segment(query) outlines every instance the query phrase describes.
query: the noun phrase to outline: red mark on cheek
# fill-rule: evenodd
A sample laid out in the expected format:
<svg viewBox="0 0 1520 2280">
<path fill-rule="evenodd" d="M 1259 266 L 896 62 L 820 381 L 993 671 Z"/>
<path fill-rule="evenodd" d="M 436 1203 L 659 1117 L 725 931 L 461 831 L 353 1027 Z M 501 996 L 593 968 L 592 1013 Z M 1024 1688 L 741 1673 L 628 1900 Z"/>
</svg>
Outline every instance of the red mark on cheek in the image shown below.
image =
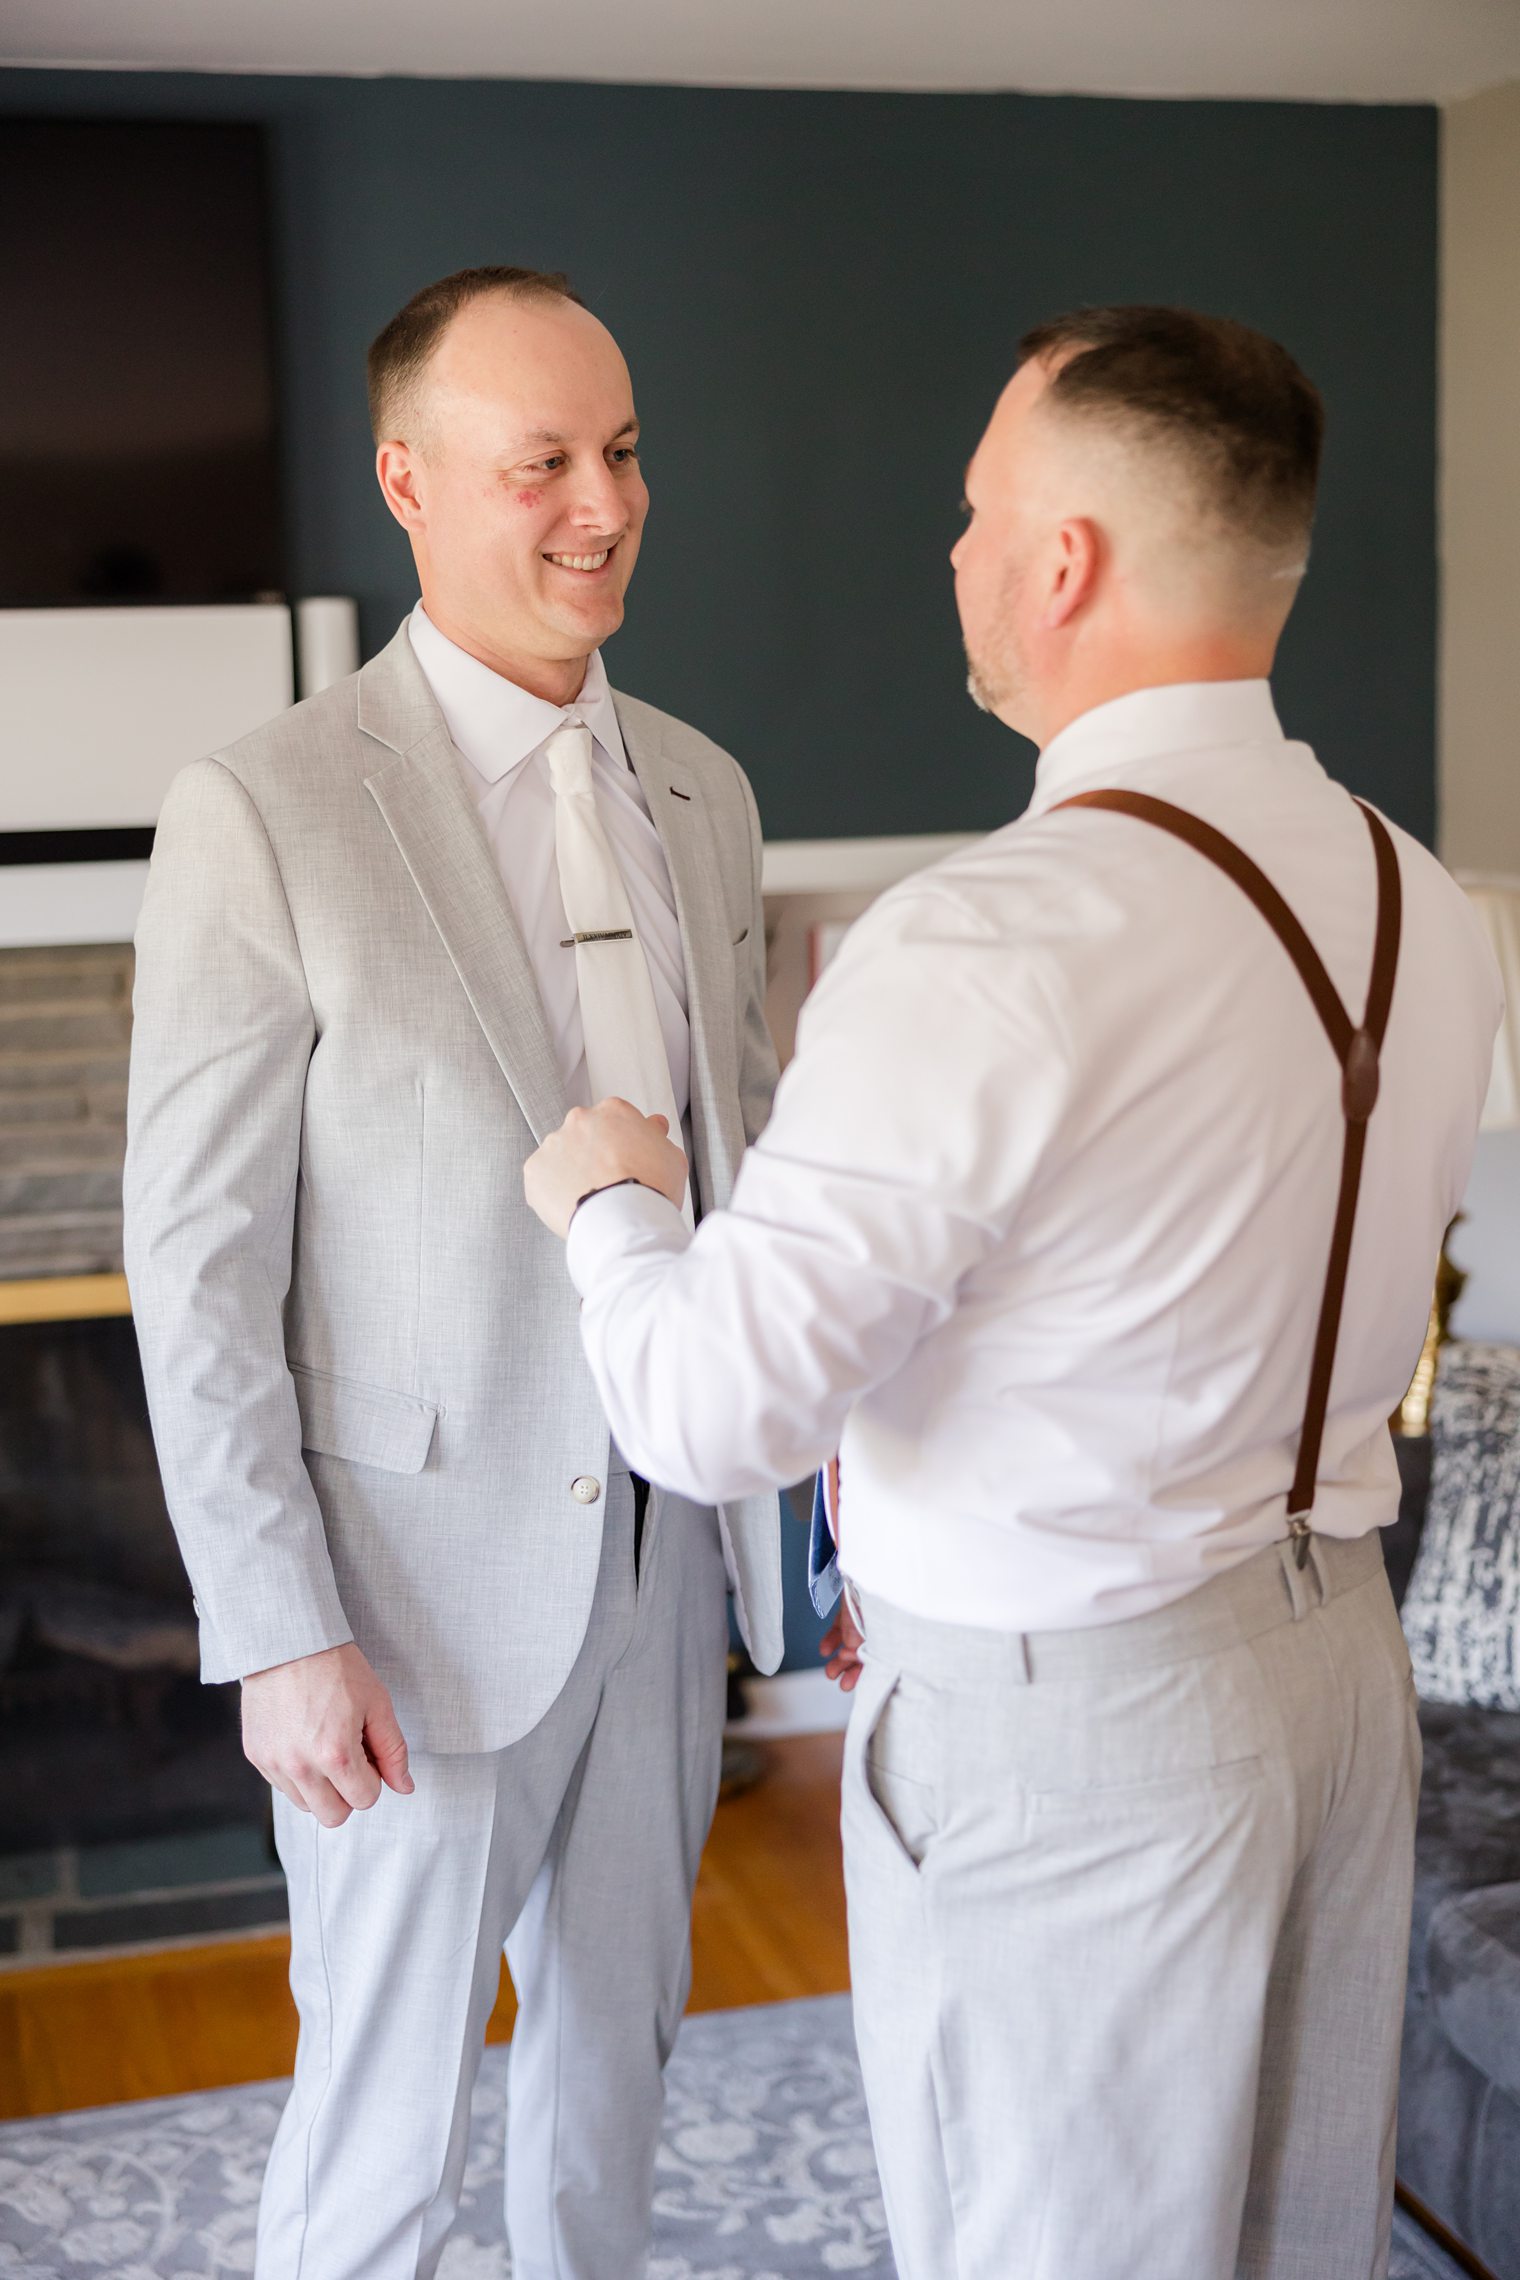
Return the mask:
<svg viewBox="0 0 1520 2280">
<path fill-rule="evenodd" d="M 517 499 L 520 509 L 535 509 L 541 504 L 541 492 L 536 489 L 527 489 L 516 494 Z"/>
</svg>

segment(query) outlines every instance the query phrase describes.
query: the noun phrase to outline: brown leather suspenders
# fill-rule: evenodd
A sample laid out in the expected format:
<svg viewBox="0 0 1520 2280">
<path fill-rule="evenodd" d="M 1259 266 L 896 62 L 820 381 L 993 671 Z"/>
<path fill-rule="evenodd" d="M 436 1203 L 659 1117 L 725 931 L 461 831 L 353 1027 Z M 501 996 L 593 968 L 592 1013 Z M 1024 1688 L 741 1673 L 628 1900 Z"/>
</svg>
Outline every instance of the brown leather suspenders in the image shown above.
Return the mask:
<svg viewBox="0 0 1520 2280">
<path fill-rule="evenodd" d="M 1379 1092 L 1379 1055 L 1386 1032 L 1397 967 L 1401 926 L 1401 885 L 1396 853 L 1387 829 L 1374 811 L 1358 800 L 1372 838 L 1377 870 L 1377 918 L 1367 1005 L 1361 1026 L 1354 1025 L 1303 927 L 1266 875 L 1227 837 L 1190 812 L 1151 795 L 1119 789 L 1104 789 L 1073 796 L 1056 806 L 1099 808 L 1127 815 L 1172 834 L 1223 870 L 1253 903 L 1288 953 L 1317 1011 L 1342 1070 L 1342 1102 L 1345 1124 L 1341 1176 L 1324 1289 L 1314 1344 L 1296 1470 L 1287 1501 L 1288 1528 L 1299 1567 L 1306 1562 L 1324 1426 L 1328 1408 L 1369 1120 Z"/>
</svg>

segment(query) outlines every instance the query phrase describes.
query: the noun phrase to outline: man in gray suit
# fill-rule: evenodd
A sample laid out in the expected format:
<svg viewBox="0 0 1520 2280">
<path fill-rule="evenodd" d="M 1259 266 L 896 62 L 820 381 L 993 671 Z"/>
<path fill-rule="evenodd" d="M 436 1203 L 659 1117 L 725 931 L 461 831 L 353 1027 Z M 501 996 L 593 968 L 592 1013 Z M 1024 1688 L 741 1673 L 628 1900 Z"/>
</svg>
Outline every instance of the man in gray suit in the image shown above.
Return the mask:
<svg viewBox="0 0 1520 2280">
<path fill-rule="evenodd" d="M 592 1384 L 558 1247 L 523 1204 L 522 1162 L 573 1106 L 617 1091 L 682 1130 L 699 1207 L 721 1207 L 770 1103 L 758 817 L 741 770 L 695 730 L 608 688 L 598 645 L 618 627 L 647 507 L 628 372 L 612 338 L 553 275 L 477 269 L 429 286 L 380 334 L 369 359 L 380 485 L 415 550 L 422 605 L 368 667 L 177 778 L 163 810 L 140 933 L 127 1178 L 128 1268 L 165 1492 L 198 1600 L 207 1681 L 242 1680 L 246 1750 L 273 1784 L 301 2029 L 295 2081 L 264 2183 L 257 2270 L 262 2280 L 409 2280 L 435 2272 L 458 2199 L 476 2070 L 504 1944 L 520 2002 L 513 2048 L 506 2212 L 518 2280 L 626 2280 L 645 2266 L 663 2068 L 688 1989 L 690 1891 L 716 1796 L 724 1700 L 725 1568 L 757 1664 L 780 1659 L 779 1544 L 775 1498 L 735 1499 L 715 1513 L 631 1477 Z"/>
</svg>

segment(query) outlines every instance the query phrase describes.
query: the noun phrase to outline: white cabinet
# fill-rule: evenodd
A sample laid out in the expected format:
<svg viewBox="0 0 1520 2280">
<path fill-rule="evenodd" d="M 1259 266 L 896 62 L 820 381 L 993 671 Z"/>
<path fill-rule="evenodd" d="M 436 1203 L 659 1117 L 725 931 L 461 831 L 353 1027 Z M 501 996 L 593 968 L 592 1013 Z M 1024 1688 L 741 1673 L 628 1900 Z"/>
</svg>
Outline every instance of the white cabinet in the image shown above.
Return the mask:
<svg viewBox="0 0 1520 2280">
<path fill-rule="evenodd" d="M 288 707 L 295 693 L 291 614 L 284 602 L 211 606 L 0 610 L 0 834 L 139 829 L 153 826 L 169 781 L 181 766 L 240 737 Z M 132 935 L 146 873 L 146 860 L 70 861 L 62 849 L 59 861 L 0 863 L 0 945 L 123 941 Z"/>
</svg>

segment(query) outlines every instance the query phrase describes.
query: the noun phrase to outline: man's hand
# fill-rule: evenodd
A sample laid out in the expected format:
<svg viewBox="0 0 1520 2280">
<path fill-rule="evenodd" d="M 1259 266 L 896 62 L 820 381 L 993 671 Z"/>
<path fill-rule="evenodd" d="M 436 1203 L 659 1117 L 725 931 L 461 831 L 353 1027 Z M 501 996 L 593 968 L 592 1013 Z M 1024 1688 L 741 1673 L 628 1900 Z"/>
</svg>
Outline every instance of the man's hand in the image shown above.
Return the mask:
<svg viewBox="0 0 1520 2280">
<path fill-rule="evenodd" d="M 324 1827 L 334 1828 L 377 1801 L 382 1782 L 402 1795 L 413 1792 L 406 1745 L 386 1689 L 356 1645 L 348 1642 L 250 1675 L 241 1684 L 244 1754 L 267 1780 L 301 1810 L 311 1812 Z"/>
<path fill-rule="evenodd" d="M 852 1692 L 861 1677 L 863 1636 L 850 1611 L 847 1599 L 841 1596 L 835 1621 L 820 1642 L 820 1654 L 824 1657 L 827 1677 L 838 1682 L 842 1691 Z"/>
<path fill-rule="evenodd" d="M 572 1108 L 564 1124 L 528 1159 L 524 1168 L 525 1194 L 530 1207 L 552 1232 L 564 1239 L 577 1203 L 594 1190 L 632 1180 L 658 1191 L 679 1208 L 684 1196 L 687 1174 L 686 1156 L 668 1139 L 668 1119 L 659 1115 L 646 1117 L 625 1100 L 611 1096 L 590 1109 Z"/>
</svg>

